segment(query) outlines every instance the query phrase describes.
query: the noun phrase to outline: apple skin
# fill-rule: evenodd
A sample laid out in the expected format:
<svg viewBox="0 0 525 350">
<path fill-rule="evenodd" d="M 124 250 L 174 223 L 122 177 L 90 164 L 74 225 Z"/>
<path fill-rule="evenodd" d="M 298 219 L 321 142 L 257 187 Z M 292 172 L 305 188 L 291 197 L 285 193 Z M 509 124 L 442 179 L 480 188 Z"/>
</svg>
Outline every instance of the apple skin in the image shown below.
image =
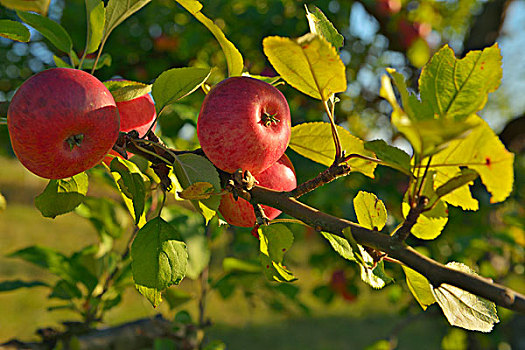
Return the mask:
<svg viewBox="0 0 525 350">
<path fill-rule="evenodd" d="M 254 176 L 258 182 L 258 185 L 278 191 L 289 191 L 294 189 L 297 185 L 295 171 L 290 159 L 284 154 L 275 164 L 261 173 Z M 256 220 L 253 206 L 247 201 L 241 198 L 236 201 L 231 193 L 222 196 L 219 208 L 218 209 L 226 221 L 231 225 L 243 227 L 254 227 Z M 271 220 L 277 217 L 282 212 L 277 209 L 262 205 L 265 215 Z"/>
<path fill-rule="evenodd" d="M 154 103 L 150 95 L 146 94 L 131 100 L 116 102 L 120 117 L 120 132 L 128 132 L 133 130 L 137 131 L 140 137 L 144 136 L 149 129 L 151 125 L 155 120 L 156 116 L 156 111 Z M 103 160 L 105 164 L 109 165 L 113 157 L 107 156 Z M 113 150 L 108 153 L 122 158 L 122 156 Z M 128 157 L 133 156 L 133 153 L 127 151 Z M 155 131 L 156 123 L 152 129 Z"/>
<path fill-rule="evenodd" d="M 205 154 L 214 165 L 225 172 L 232 173 L 238 169 L 248 170 L 255 175 L 262 172 L 276 162 L 284 153 L 289 143 L 291 131 L 290 111 L 287 101 L 281 92 L 271 85 L 260 80 L 248 77 L 232 77 L 222 81 L 213 88 L 204 99 L 200 112 L 197 125 L 198 139 Z M 275 117 L 274 121 L 264 122 L 269 120 L 268 115 Z"/>
<path fill-rule="evenodd" d="M 12 147 L 20 162 L 29 170 L 39 176 L 50 179 L 66 178 L 87 170 L 99 163 L 112 147 L 118 136 L 120 124 L 116 103 L 107 88 L 95 77 L 81 70 L 65 68 L 53 68 L 36 74 L 23 83 L 15 94 L 9 106 L 7 121 Z M 75 142 L 72 138 L 79 135 Z"/>
</svg>

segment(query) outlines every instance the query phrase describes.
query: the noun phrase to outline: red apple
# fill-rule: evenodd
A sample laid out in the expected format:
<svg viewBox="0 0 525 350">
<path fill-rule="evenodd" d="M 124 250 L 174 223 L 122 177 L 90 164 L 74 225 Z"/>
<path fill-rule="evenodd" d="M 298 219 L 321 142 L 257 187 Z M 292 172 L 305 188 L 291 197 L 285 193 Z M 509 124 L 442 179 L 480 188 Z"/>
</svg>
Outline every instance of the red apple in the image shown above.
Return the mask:
<svg viewBox="0 0 525 350">
<path fill-rule="evenodd" d="M 258 174 L 271 166 L 284 154 L 289 142 L 291 130 L 290 112 L 287 101 L 280 91 L 268 83 L 249 77 L 231 77 L 216 85 L 205 98 L 200 111 L 197 126 L 198 139 L 205 154 L 215 166 L 224 171 L 231 173 L 238 169 L 249 170 L 253 175 Z"/>
<path fill-rule="evenodd" d="M 149 129 L 151 125 L 155 120 L 156 116 L 156 111 L 154 103 L 150 95 L 146 94 L 131 100 L 119 102 L 116 103 L 120 116 L 120 131 L 124 132 L 128 132 L 132 130 L 136 130 L 140 137 L 144 136 Z M 112 159 L 113 158 L 108 156 L 104 158 L 104 162 L 109 165 Z M 112 150 L 109 153 L 113 155 L 121 157 L 118 153 Z M 130 152 L 127 152 L 129 157 L 134 154 Z M 156 125 L 151 129 L 154 130 Z"/>
<path fill-rule="evenodd" d="M 32 172 L 44 178 L 57 179 L 69 177 L 84 171 L 99 163 L 114 145 L 119 133 L 119 116 L 115 101 L 106 87 L 95 77 L 81 70 L 62 68 L 54 68 L 36 74 L 23 83 L 15 94 L 9 106 L 7 120 L 13 150 L 22 164 Z"/>
<path fill-rule="evenodd" d="M 294 168 L 289 158 L 284 154 L 276 163 L 262 173 L 254 176 L 257 180 L 259 185 L 268 188 L 280 191 L 288 191 L 293 190 L 296 186 L 296 178 Z M 256 218 L 253 207 L 249 202 L 241 198 L 236 201 L 231 193 L 222 196 L 219 209 L 219 211 L 227 222 L 232 225 L 244 227 L 251 227 L 255 225 Z M 271 220 L 277 217 L 282 212 L 277 209 L 262 205 L 265 215 Z"/>
</svg>

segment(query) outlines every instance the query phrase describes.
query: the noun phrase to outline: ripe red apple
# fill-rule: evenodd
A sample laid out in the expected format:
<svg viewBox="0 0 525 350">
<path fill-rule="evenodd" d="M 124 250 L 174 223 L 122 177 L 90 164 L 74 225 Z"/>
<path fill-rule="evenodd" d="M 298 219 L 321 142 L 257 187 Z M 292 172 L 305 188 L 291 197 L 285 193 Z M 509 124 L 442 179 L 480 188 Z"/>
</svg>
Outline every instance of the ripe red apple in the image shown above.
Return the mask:
<svg viewBox="0 0 525 350">
<path fill-rule="evenodd" d="M 238 169 L 249 170 L 253 175 L 258 174 L 271 166 L 284 154 L 289 142 L 291 130 L 290 112 L 287 101 L 280 91 L 268 83 L 249 77 L 231 77 L 216 85 L 205 98 L 200 111 L 197 126 L 198 139 L 205 154 L 215 166 L 224 171 L 232 173 Z"/>
<path fill-rule="evenodd" d="M 39 176 L 50 179 L 57 179 L 69 177 L 84 171 L 99 163 L 114 145 L 119 133 L 119 116 L 115 101 L 106 87 L 95 77 L 81 70 L 65 68 L 54 68 L 36 74 L 23 83 L 13 97 L 8 110 L 7 122 L 13 149 L 21 163 L 29 170 Z"/>
<path fill-rule="evenodd" d="M 280 191 L 289 191 L 294 189 L 297 185 L 296 181 L 295 170 L 289 158 L 284 154 L 277 162 L 263 172 L 254 176 L 261 186 Z M 244 227 L 251 227 L 255 225 L 256 218 L 253 207 L 249 202 L 241 198 L 236 201 L 231 193 L 222 196 L 219 209 L 219 211 L 227 222 L 232 225 Z M 262 205 L 265 215 L 271 220 L 277 217 L 282 212 L 277 209 Z"/>
<path fill-rule="evenodd" d="M 151 125 L 155 120 L 156 116 L 156 111 L 154 103 L 150 95 L 146 94 L 131 100 L 118 102 L 116 103 L 120 116 L 120 131 L 124 132 L 128 132 L 132 130 L 136 130 L 140 137 L 144 136 L 149 129 Z M 113 157 L 106 156 L 103 161 L 109 165 Z M 113 155 L 121 157 L 118 153 L 112 150 L 109 153 Z M 129 157 L 133 155 L 131 152 L 127 152 Z M 154 130 L 156 125 L 151 129 Z"/>
</svg>

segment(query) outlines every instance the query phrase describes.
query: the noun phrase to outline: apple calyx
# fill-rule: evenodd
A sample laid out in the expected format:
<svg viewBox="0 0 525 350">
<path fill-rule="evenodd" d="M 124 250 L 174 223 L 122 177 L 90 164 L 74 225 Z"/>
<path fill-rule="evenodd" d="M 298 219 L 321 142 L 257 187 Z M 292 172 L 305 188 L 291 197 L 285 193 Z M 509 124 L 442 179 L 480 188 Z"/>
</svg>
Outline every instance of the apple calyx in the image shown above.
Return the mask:
<svg viewBox="0 0 525 350">
<path fill-rule="evenodd" d="M 84 138 L 84 134 L 81 133 L 81 134 L 72 135 L 67 138 L 66 141 L 69 144 L 71 152 L 73 150 L 75 146 L 80 147 Z"/>
<path fill-rule="evenodd" d="M 280 119 L 276 117 L 278 113 L 270 114 L 268 112 L 264 112 L 261 118 L 261 123 L 266 127 L 267 127 L 271 126 L 272 122 L 274 124 L 278 124 L 280 121 Z"/>
</svg>

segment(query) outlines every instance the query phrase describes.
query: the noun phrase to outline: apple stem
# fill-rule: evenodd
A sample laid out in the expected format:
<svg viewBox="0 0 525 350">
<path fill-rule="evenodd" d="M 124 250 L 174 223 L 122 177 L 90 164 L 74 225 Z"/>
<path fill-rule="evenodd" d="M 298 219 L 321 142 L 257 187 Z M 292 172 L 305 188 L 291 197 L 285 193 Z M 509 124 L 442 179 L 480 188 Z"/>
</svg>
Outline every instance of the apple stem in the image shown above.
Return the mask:
<svg viewBox="0 0 525 350">
<path fill-rule="evenodd" d="M 280 122 L 280 119 L 277 118 L 277 113 L 271 114 L 267 113 L 269 112 L 264 112 L 262 117 L 261 120 L 264 126 L 269 127 L 272 123 L 276 124 Z"/>
<path fill-rule="evenodd" d="M 71 152 L 73 150 L 75 146 L 80 147 L 84 138 L 84 135 L 82 134 L 78 134 L 68 137 L 66 140 L 70 147 Z"/>
</svg>

